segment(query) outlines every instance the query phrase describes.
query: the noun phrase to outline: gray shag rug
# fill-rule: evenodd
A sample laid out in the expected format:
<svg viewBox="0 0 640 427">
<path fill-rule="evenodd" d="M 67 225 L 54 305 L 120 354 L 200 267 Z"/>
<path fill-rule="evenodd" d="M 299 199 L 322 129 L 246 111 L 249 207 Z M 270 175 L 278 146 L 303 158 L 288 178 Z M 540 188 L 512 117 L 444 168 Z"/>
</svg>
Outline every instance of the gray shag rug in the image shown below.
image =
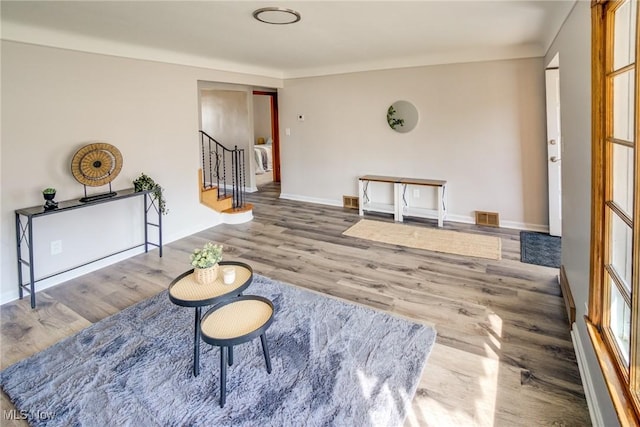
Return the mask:
<svg viewBox="0 0 640 427">
<path fill-rule="evenodd" d="M 234 347 L 234 365 L 227 371 L 227 400 L 224 408 L 219 408 L 219 348 L 201 343 L 200 376 L 193 377 L 193 309 L 176 306 L 170 302 L 166 291 L 99 322 L 37 354 L 4 369 L 0 374 L 0 384 L 18 410 L 27 412 L 29 424 L 41 426 L 125 426 L 213 426 L 298 425 L 401 426 L 406 417 L 424 367 L 435 342 L 436 333 L 433 328 L 371 309 L 281 283 L 255 274 L 254 281 L 244 293 L 265 296 L 274 302 L 275 320 L 266 333 L 273 367 L 272 374 L 267 373 L 259 339 Z"/>
</svg>

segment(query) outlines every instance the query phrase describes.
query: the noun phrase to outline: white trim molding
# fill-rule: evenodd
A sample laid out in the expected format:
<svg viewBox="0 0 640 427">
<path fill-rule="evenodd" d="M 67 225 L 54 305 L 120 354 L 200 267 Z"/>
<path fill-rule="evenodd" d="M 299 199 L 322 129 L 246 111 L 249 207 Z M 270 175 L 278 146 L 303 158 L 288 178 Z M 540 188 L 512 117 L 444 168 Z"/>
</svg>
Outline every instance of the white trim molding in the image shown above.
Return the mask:
<svg viewBox="0 0 640 427">
<path fill-rule="evenodd" d="M 598 403 L 592 378 L 586 358 L 583 345 L 575 323 L 572 323 L 571 336 L 581 377 L 591 420 L 594 427 L 606 427 Z"/>
<path fill-rule="evenodd" d="M 342 207 L 342 200 L 337 201 L 332 199 L 324 199 L 312 197 L 296 195 L 284 193 L 280 193 L 280 199 L 284 199 L 296 201 L 306 202 L 331 206 Z"/>
<path fill-rule="evenodd" d="M 280 198 L 289 200 L 305 202 L 339 207 L 343 207 L 342 200 L 325 199 L 291 194 L 285 193 L 281 193 Z M 517 222 L 515 221 L 500 221 L 500 228 L 505 228 L 548 233 L 549 229 L 548 225 L 543 225 Z M 444 219 L 447 221 L 470 224 L 475 224 L 475 217 L 462 215 L 458 215 L 447 213 Z"/>
<path fill-rule="evenodd" d="M 63 283 L 100 269 L 138 255 L 144 253 L 144 247 L 136 247 L 114 255 L 107 257 L 73 269 L 46 279 L 38 280 L 35 285 L 36 293 L 41 292 L 49 288 Z M 0 304 L 3 304 L 20 299 L 16 281 L 16 289 L 5 292 L 0 295 Z M 23 298 L 28 300 L 30 296 L 29 292 L 24 292 Z M 155 252 L 155 247 L 150 246 L 149 251 Z"/>
</svg>

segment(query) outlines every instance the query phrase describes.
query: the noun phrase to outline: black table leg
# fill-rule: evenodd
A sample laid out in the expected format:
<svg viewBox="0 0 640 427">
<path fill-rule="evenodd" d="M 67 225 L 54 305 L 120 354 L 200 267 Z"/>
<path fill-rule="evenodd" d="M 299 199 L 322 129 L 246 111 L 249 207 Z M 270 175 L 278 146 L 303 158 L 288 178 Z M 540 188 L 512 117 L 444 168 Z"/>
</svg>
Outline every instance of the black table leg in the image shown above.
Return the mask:
<svg viewBox="0 0 640 427">
<path fill-rule="evenodd" d="M 28 246 L 29 260 L 30 288 L 29 286 L 31 308 L 36 308 L 35 282 L 34 255 L 33 244 L 33 224 L 32 219 L 30 216 L 28 219 L 28 237 L 29 241 Z"/>
<path fill-rule="evenodd" d="M 221 354 L 220 365 L 221 372 L 220 379 L 220 408 L 224 407 L 226 400 L 226 384 L 227 362 L 227 347 L 222 346 L 224 347 L 220 347 L 220 356 Z"/>
<path fill-rule="evenodd" d="M 228 349 L 228 354 L 229 352 L 228 359 L 228 365 L 231 366 L 233 365 L 233 346 L 229 346 Z"/>
<path fill-rule="evenodd" d="M 199 376 L 199 356 L 200 350 L 199 352 L 201 333 L 200 329 L 201 315 L 201 307 L 195 307 L 195 316 L 194 339 L 194 356 L 193 360 L 194 360 L 193 372 L 194 376 Z"/>
<path fill-rule="evenodd" d="M 266 336 L 265 332 L 261 335 L 260 335 L 263 351 L 267 368 L 267 372 L 270 374 L 272 369 L 271 364 L 270 357 L 267 345 Z"/>
</svg>

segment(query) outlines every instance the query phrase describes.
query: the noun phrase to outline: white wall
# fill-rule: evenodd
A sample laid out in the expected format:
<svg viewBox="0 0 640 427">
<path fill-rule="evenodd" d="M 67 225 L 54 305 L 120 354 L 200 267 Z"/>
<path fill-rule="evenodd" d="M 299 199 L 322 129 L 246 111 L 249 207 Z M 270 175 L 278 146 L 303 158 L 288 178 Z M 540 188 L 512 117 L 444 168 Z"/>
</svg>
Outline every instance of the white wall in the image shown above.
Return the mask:
<svg viewBox="0 0 640 427">
<path fill-rule="evenodd" d="M 253 95 L 254 115 L 254 144 L 258 137 L 263 137 L 266 141 L 268 137 L 271 137 L 271 97 L 264 95 Z"/>
<path fill-rule="evenodd" d="M 1 218 L 1 242 L 2 246 L 0 302 L 17 298 L 17 269 L 15 246 L 14 209 L 43 204 L 41 189 L 51 186 L 57 188 L 57 201 L 82 197 L 83 188 L 70 173 L 70 159 L 80 147 L 97 140 L 111 143 L 120 150 L 124 158 L 122 172 L 113 182 L 113 189 L 132 188 L 132 181 L 143 171 L 164 186 L 169 214 L 163 218 L 165 243 L 220 223 L 220 215 L 200 204 L 198 200 L 197 171 L 199 164 L 199 123 L 198 80 L 277 88 L 282 83 L 275 79 L 64 50 L 3 41 L 2 45 Z M 93 207 L 35 220 L 38 276 L 88 261 L 97 252 L 107 254 L 141 238 L 141 221 L 137 220 L 140 210 L 135 199 Z M 49 254 L 50 240 L 63 240 L 63 253 L 54 257 Z M 39 289 L 69 278 L 64 275 L 38 285 Z"/>
<path fill-rule="evenodd" d="M 250 126 L 249 102 L 250 94 L 246 91 L 238 90 L 204 89 L 200 91 L 202 126 L 202 130 L 211 136 L 227 148 L 231 149 L 235 147 L 247 149 L 252 143 L 252 130 Z"/>
<path fill-rule="evenodd" d="M 584 354 L 590 378 L 583 378 L 583 382 L 592 384 L 596 394 L 596 401 L 591 403 L 596 404 L 606 425 L 613 426 L 618 424 L 616 415 L 604 382 L 585 324 L 586 304 L 589 298 L 591 194 L 591 27 L 590 3 L 578 1 L 545 57 L 545 65 L 559 53 L 561 114 L 561 129 L 563 145 L 562 160 L 562 264 L 565 269 L 576 307 L 576 328 L 582 348 L 576 348 L 576 352 Z"/>
<path fill-rule="evenodd" d="M 530 59 L 433 66 L 286 80 L 279 93 L 283 197 L 341 205 L 343 195 L 357 195 L 357 177 L 364 174 L 394 175 L 448 180 L 449 219 L 472 222 L 475 210 L 500 212 L 501 225 L 546 230 L 548 226 L 543 58 Z M 420 122 L 412 132 L 401 134 L 390 129 L 386 121 L 387 107 L 397 100 L 408 100 L 418 108 Z M 297 121 L 297 114 L 305 114 L 305 122 Z M 286 128 L 290 129 L 291 136 L 286 136 Z"/>
<path fill-rule="evenodd" d="M 253 100 L 251 88 L 238 85 L 221 85 L 208 82 L 200 82 L 201 129 L 206 133 L 228 149 L 244 149 L 247 175 L 245 176 L 247 189 L 253 188 L 252 172 L 253 136 L 252 124 L 253 109 Z M 209 177 L 210 169 L 207 161 L 204 168 L 205 177 Z M 227 152 L 225 157 L 229 169 L 232 159 L 231 155 Z M 227 185 L 231 185 L 231 175 L 227 176 Z M 231 174 L 231 168 L 225 172 Z"/>
</svg>

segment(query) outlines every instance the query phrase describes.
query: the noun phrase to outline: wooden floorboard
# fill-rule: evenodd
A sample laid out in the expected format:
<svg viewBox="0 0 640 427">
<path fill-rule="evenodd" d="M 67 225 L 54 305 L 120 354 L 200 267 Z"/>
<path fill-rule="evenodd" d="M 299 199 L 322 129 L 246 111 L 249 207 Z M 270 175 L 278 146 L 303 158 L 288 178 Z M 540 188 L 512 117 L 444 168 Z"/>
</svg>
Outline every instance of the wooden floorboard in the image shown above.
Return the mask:
<svg viewBox="0 0 640 427">
<path fill-rule="evenodd" d="M 279 185 L 268 184 L 246 198 L 254 205 L 254 220 L 246 224 L 217 226 L 164 246 L 164 257 L 159 258 L 156 251 L 134 257 L 38 293 L 38 308 L 31 310 L 27 298 L 0 306 L 2 368 L 15 363 L 110 315 L 166 289 L 173 278 L 189 268 L 188 257 L 193 249 L 209 241 L 224 244 L 225 258 L 249 263 L 257 274 L 433 325 L 438 332 L 437 342 L 423 373 L 405 426 L 590 426 L 590 421 L 557 277 L 558 269 L 520 263 L 519 231 L 515 230 L 445 222 L 445 229 L 500 237 L 502 241 L 502 259 L 496 261 L 445 254 L 368 241 L 341 234 L 361 219 L 355 210 L 279 199 Z M 436 227 L 435 221 L 407 219 L 408 224 L 423 227 Z M 367 215 L 367 219 L 392 222 L 393 218 L 387 215 Z M 0 399 L 3 411 L 14 408 L 3 393 Z M 2 425 L 25 425 L 3 419 Z"/>
</svg>

